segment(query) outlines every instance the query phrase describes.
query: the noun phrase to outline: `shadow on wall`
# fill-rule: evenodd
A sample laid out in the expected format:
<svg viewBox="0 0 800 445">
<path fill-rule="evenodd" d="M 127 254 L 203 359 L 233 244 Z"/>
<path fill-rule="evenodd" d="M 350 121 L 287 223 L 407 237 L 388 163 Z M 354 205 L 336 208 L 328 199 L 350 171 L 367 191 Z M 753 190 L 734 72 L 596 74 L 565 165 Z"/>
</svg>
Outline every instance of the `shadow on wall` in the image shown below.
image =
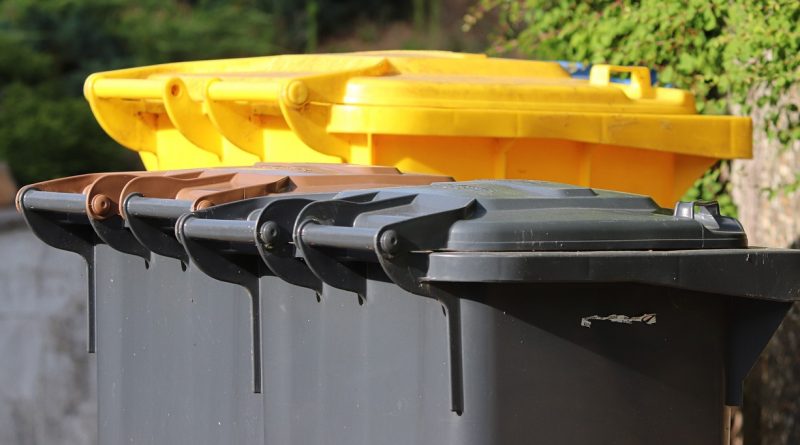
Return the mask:
<svg viewBox="0 0 800 445">
<path fill-rule="evenodd" d="M 0 169 L 0 210 L 0 358 L 0 429 L 0 445 L 46 444 L 89 445 L 96 443 L 96 389 L 93 357 L 86 353 L 86 333 L 85 307 L 86 279 L 82 260 L 76 255 L 49 248 L 31 233 L 13 206 L 15 187 L 8 176 L 3 177 Z"/>
</svg>

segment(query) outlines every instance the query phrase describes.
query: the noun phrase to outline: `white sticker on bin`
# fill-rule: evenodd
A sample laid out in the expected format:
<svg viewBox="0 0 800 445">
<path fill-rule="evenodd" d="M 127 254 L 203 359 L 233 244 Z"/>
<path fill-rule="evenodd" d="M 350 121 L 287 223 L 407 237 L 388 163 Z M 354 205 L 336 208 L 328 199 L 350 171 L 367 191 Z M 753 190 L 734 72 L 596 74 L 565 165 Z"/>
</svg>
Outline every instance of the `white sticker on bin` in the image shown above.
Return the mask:
<svg viewBox="0 0 800 445">
<path fill-rule="evenodd" d="M 652 325 L 656 323 L 656 313 L 647 313 L 637 316 L 630 316 L 617 314 L 613 314 L 605 316 L 595 315 L 584 317 L 582 316 L 580 326 L 590 328 L 592 324 L 592 321 L 609 321 L 615 323 L 628 324 L 639 323 L 643 323 L 648 325 Z"/>
</svg>

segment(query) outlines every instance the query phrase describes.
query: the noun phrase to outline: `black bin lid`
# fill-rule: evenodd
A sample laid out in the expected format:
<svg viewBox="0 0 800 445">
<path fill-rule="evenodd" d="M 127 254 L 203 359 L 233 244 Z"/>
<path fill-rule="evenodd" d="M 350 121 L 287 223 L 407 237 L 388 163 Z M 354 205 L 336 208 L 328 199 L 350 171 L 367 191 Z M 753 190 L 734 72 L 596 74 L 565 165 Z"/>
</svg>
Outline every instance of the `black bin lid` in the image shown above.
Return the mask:
<svg viewBox="0 0 800 445">
<path fill-rule="evenodd" d="M 413 233 L 427 232 L 431 236 L 438 233 L 439 245 L 417 246 L 437 251 L 482 251 L 493 252 L 518 251 L 672 250 L 717 248 L 741 248 L 747 246 L 746 234 L 737 219 L 720 215 L 718 204 L 711 202 L 678 203 L 673 210 L 660 208 L 651 198 L 644 196 L 541 181 L 486 180 L 452 183 L 436 183 L 429 186 L 383 189 L 371 196 L 370 202 L 356 204 L 349 211 L 353 213 L 349 227 L 365 229 L 413 224 L 409 234 L 414 239 Z M 349 191 L 338 194 L 337 199 L 346 200 L 362 195 L 363 191 Z"/>
</svg>

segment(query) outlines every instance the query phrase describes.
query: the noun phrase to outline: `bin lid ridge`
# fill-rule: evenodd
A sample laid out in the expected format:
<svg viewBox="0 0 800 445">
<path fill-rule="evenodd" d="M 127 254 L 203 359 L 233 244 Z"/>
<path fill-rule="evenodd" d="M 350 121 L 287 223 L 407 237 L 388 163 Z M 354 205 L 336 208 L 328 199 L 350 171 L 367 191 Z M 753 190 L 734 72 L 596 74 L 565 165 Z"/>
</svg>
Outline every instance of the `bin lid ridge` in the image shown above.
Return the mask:
<svg viewBox="0 0 800 445">
<path fill-rule="evenodd" d="M 706 212 L 698 212 L 692 217 L 681 216 L 660 207 L 650 197 L 539 181 L 500 181 L 487 180 L 436 184 L 417 187 L 403 187 L 379 190 L 372 202 L 413 194 L 413 201 L 399 206 L 365 211 L 353 220 L 353 228 L 377 228 L 431 214 L 443 209 L 475 202 L 475 209 L 468 216 L 443 227 L 432 225 L 430 231 L 447 231 L 447 242 L 435 250 L 448 251 L 572 251 L 595 250 L 668 250 L 718 248 L 740 248 L 748 246 L 746 235 L 739 222 L 732 218 Z M 337 198 L 346 199 L 362 192 L 354 190 L 340 193 Z"/>
<path fill-rule="evenodd" d="M 588 78 L 574 78 L 559 62 L 500 58 L 440 51 L 380 51 L 337 54 L 291 55 L 184 62 L 95 73 L 86 80 L 83 91 L 99 124 L 110 136 L 128 148 L 139 152 L 148 170 L 188 166 L 235 165 L 256 160 L 316 160 L 324 162 L 390 163 L 409 171 L 449 174 L 461 179 L 520 175 L 504 169 L 505 151 L 487 151 L 461 166 L 449 166 L 431 152 L 403 152 L 403 146 L 392 141 L 435 143 L 441 138 L 464 138 L 477 146 L 491 145 L 495 139 L 525 140 L 525 147 L 513 151 L 530 150 L 532 141 L 562 141 L 574 145 L 582 156 L 563 155 L 565 173 L 547 176 L 551 179 L 572 181 L 565 171 L 583 168 L 592 151 L 588 144 L 652 151 L 643 157 L 678 156 L 677 174 L 683 184 L 700 167 L 683 156 L 707 158 L 703 163 L 710 165 L 714 158 L 739 158 L 751 156 L 751 121 L 746 117 L 698 115 L 691 91 L 654 86 L 649 68 L 633 66 L 593 65 Z M 618 182 L 634 191 L 650 191 L 622 178 Z M 659 202 L 679 192 L 659 188 Z M 619 74 L 629 74 L 629 83 L 621 84 L 614 81 Z M 482 164 L 498 166 L 488 171 Z M 616 188 L 615 182 L 601 184 Z M 454 151 L 452 145 L 440 149 Z"/>
</svg>

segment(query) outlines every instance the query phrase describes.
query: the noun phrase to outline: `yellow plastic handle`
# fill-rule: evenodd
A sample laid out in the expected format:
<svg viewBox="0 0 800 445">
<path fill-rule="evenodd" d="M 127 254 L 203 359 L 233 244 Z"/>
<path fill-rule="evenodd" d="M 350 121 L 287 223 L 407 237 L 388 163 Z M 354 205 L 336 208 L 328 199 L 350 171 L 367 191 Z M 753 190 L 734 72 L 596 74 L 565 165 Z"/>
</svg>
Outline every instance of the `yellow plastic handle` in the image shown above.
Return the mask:
<svg viewBox="0 0 800 445">
<path fill-rule="evenodd" d="M 640 66 L 622 66 L 601 64 L 592 66 L 590 73 L 589 80 L 590 85 L 599 86 L 608 86 L 611 81 L 611 77 L 612 73 L 631 73 L 631 84 L 623 87 L 629 97 L 636 99 L 654 97 L 654 90 L 651 83 L 650 69 Z"/>
<path fill-rule="evenodd" d="M 166 82 L 165 80 L 134 79 L 120 79 L 102 78 L 95 81 L 92 86 L 94 95 L 98 98 L 148 99 L 158 99 L 162 98 Z"/>
<path fill-rule="evenodd" d="M 215 80 L 210 82 L 206 89 L 206 98 L 210 100 L 221 101 L 237 101 L 277 103 L 280 96 L 280 84 L 273 82 L 249 82 L 223 81 Z"/>
</svg>

